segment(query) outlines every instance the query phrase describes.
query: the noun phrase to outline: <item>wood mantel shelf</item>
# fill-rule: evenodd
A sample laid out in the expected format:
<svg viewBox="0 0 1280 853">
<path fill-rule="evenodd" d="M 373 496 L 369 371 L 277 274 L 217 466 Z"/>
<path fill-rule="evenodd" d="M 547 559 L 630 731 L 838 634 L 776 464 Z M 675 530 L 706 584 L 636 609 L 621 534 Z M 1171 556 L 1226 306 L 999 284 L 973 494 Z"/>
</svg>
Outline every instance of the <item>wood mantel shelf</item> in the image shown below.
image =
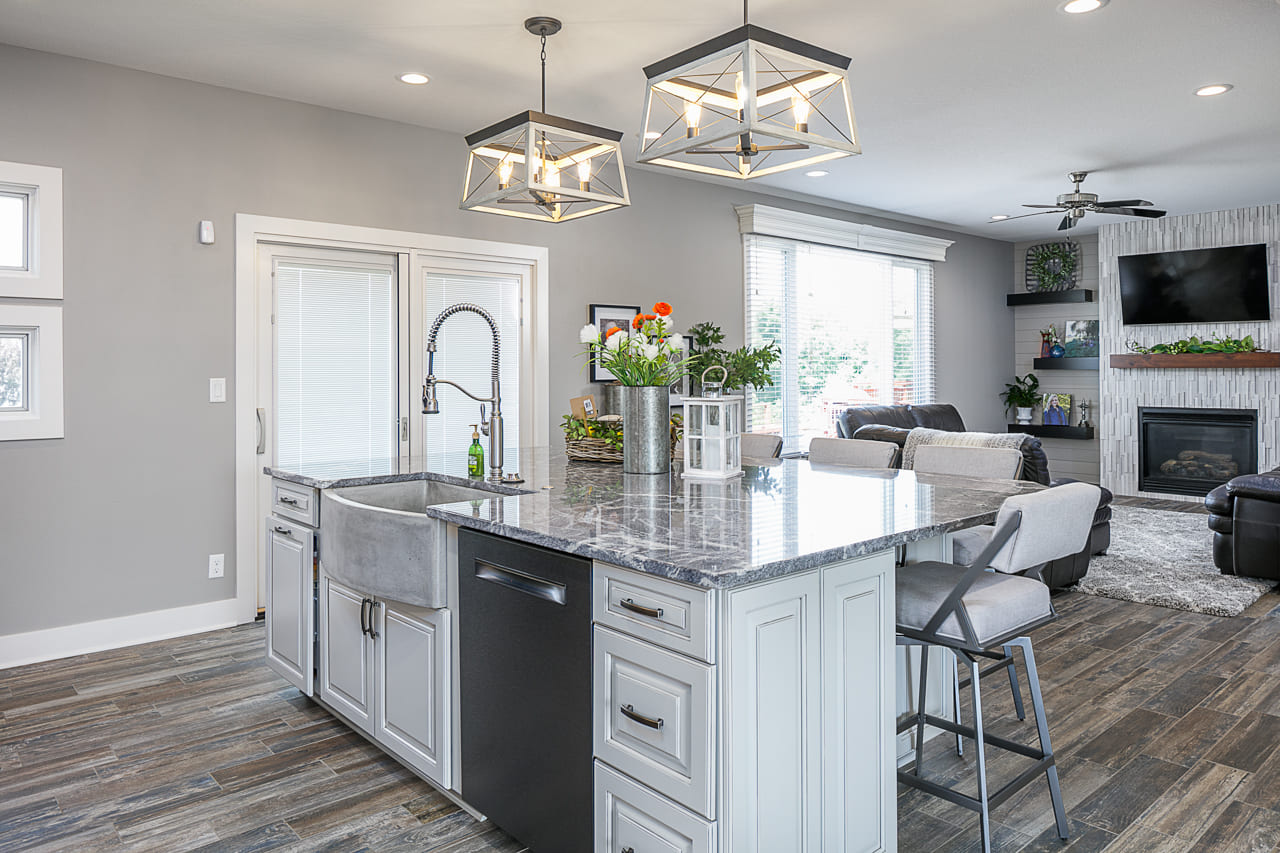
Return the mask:
<svg viewBox="0 0 1280 853">
<path fill-rule="evenodd" d="M 1122 369 L 1145 368 L 1180 369 L 1247 368 L 1280 368 L 1280 352 L 1247 352 L 1243 353 L 1144 353 L 1114 354 L 1110 356 L 1110 367 Z"/>
</svg>

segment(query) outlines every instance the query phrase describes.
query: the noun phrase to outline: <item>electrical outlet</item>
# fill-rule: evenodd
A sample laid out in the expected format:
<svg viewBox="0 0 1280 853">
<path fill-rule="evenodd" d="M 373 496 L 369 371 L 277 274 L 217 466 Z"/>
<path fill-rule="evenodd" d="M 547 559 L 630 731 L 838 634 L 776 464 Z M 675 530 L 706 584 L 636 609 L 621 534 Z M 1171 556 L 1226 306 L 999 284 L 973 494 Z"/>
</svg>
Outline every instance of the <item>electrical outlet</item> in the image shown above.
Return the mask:
<svg viewBox="0 0 1280 853">
<path fill-rule="evenodd" d="M 221 578 L 224 576 L 225 556 L 222 554 L 209 555 L 209 562 L 208 577 L 211 579 Z"/>
</svg>

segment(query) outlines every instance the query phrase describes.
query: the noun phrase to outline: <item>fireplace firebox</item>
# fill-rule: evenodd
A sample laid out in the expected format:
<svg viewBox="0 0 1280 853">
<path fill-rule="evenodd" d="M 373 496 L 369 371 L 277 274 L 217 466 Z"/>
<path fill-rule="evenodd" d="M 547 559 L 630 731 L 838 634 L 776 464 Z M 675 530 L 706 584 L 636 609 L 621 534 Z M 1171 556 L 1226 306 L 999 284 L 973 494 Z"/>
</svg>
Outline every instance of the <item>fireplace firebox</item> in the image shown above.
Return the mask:
<svg viewBox="0 0 1280 853">
<path fill-rule="evenodd" d="M 1139 407 L 1139 487 L 1141 491 L 1204 496 L 1216 486 L 1242 474 L 1257 473 L 1258 457 L 1257 412 L 1253 410 L 1190 408 L 1161 408 Z"/>
</svg>

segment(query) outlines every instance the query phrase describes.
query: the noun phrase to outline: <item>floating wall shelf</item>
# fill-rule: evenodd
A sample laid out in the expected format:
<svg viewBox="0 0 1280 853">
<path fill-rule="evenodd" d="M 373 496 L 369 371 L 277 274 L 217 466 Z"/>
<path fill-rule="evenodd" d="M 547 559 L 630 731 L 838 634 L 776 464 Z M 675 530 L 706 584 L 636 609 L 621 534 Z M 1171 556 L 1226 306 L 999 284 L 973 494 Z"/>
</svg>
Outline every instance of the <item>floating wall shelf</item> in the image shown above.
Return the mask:
<svg viewBox="0 0 1280 853">
<path fill-rule="evenodd" d="M 1035 370 L 1096 370 L 1100 367 L 1098 357 L 1061 357 L 1059 358 L 1034 358 L 1033 365 Z"/>
<path fill-rule="evenodd" d="M 1008 307 L 1060 303 L 1083 303 L 1095 301 L 1095 291 L 1087 289 L 1071 289 L 1073 290 L 1046 292 L 1034 292 L 1007 294 L 1006 303 Z"/>
<path fill-rule="evenodd" d="M 1110 367 L 1122 369 L 1154 368 L 1173 369 L 1256 368 L 1280 368 L 1280 352 L 1248 352 L 1244 353 L 1146 353 L 1114 354 L 1110 356 Z"/>
<path fill-rule="evenodd" d="M 1083 427 L 1077 426 L 1008 424 L 1008 432 L 1015 433 L 1025 433 L 1043 438 L 1053 438 L 1079 440 L 1092 440 L 1094 436 L 1094 430 L 1092 426 Z"/>
</svg>

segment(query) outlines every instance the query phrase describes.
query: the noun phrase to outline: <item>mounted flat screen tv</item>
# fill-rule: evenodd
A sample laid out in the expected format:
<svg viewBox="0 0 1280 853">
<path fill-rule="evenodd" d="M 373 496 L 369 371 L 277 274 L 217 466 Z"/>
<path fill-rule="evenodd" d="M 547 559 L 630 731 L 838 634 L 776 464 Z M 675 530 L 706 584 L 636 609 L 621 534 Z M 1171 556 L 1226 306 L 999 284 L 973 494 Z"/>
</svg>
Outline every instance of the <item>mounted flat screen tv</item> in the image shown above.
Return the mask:
<svg viewBox="0 0 1280 853">
<path fill-rule="evenodd" d="M 1266 245 L 1258 244 L 1238 246 L 1122 256 L 1118 258 L 1123 320 L 1124 324 L 1170 324 L 1245 321 L 1269 321 L 1270 315 Z"/>
</svg>

